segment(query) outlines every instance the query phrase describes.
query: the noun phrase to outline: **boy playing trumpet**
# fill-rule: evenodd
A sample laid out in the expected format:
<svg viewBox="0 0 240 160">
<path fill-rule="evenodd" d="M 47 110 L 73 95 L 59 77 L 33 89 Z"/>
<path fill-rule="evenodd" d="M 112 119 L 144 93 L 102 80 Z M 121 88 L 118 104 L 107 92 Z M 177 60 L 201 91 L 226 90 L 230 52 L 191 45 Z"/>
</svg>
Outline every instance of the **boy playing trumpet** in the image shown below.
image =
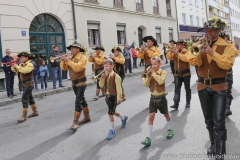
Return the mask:
<svg viewBox="0 0 240 160">
<path fill-rule="evenodd" d="M 116 133 L 114 129 L 114 119 L 113 115 L 114 115 L 120 118 L 122 122 L 122 123 L 121 127 L 124 128 L 126 124 L 128 117 L 119 113 L 119 112 L 114 111 L 116 110 L 116 105 L 121 103 L 122 95 L 121 80 L 120 76 L 113 71 L 114 63 L 112 59 L 108 59 L 104 61 L 104 68 L 105 72 L 101 75 L 101 80 L 100 78 L 99 84 L 101 88 L 105 87 L 106 91 L 106 96 L 105 100 L 108 106 L 109 110 L 108 109 L 108 114 L 110 121 L 110 130 L 108 135 L 106 138 L 109 140 L 113 139 L 115 137 Z"/>
<path fill-rule="evenodd" d="M 147 136 L 145 140 L 145 141 L 141 143 L 146 146 L 150 146 L 151 144 L 151 135 L 153 127 L 153 123 L 155 116 L 155 112 L 156 114 L 158 109 L 162 115 L 163 113 L 167 121 L 168 127 L 168 132 L 166 137 L 167 139 L 171 139 L 172 138 L 174 134 L 171 125 L 170 117 L 168 111 L 167 100 L 165 96 L 165 83 L 167 72 L 164 70 L 160 70 L 161 62 L 160 57 L 154 56 L 151 60 L 151 65 L 152 66 L 147 69 L 147 76 L 148 77 L 144 78 L 143 83 L 145 86 L 150 88 L 151 96 L 149 106 L 149 114 L 148 129 Z"/>
</svg>

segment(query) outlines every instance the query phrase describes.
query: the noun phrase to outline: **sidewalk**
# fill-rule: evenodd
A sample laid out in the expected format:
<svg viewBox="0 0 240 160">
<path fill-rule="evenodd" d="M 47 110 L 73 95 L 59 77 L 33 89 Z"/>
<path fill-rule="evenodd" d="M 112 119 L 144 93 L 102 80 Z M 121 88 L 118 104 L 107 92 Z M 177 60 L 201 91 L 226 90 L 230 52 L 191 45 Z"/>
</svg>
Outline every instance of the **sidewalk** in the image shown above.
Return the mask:
<svg viewBox="0 0 240 160">
<path fill-rule="evenodd" d="M 36 98 L 44 98 L 44 96 L 48 96 L 50 95 L 59 93 L 72 90 L 72 84 L 71 80 L 69 80 L 65 79 L 64 81 L 63 79 L 63 85 L 66 87 L 53 89 L 52 82 L 48 82 L 48 91 L 42 92 L 41 90 L 35 91 L 33 91 L 33 97 Z M 14 103 L 21 102 L 22 98 L 22 93 L 21 95 L 18 89 L 14 89 L 14 94 L 18 95 L 8 99 L 6 91 L 2 92 L 0 92 L 0 106 L 8 105 Z M 131 71 L 134 73 L 128 73 L 127 72 L 126 77 L 140 76 L 143 73 L 144 69 L 144 67 L 139 67 L 138 65 L 138 68 Z M 96 82 L 93 82 L 91 78 L 93 76 L 89 75 L 91 76 L 87 76 L 87 86 L 95 85 Z M 165 64 L 165 62 L 162 62 L 163 64 L 161 68 L 163 69 L 166 68 L 170 67 L 169 64 Z M 38 84 L 39 89 L 40 88 L 40 84 Z M 58 87 L 58 83 L 57 81 L 57 85 Z"/>
</svg>

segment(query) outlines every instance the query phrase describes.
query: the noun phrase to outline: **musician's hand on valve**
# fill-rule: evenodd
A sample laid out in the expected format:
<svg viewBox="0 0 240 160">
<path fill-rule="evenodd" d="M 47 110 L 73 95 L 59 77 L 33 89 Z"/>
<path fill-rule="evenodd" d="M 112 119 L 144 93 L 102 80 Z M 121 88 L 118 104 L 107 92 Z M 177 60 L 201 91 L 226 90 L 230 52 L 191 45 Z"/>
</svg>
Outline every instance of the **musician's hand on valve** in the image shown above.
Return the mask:
<svg viewBox="0 0 240 160">
<path fill-rule="evenodd" d="M 172 53 L 175 55 L 173 56 L 178 56 L 179 52 L 175 50 L 172 50 Z"/>
<path fill-rule="evenodd" d="M 69 61 L 69 57 L 67 56 L 63 56 L 61 57 L 62 61 L 67 62 Z"/>
<path fill-rule="evenodd" d="M 204 52 L 206 52 L 208 54 L 212 56 L 214 53 L 213 49 L 208 45 L 204 45 L 203 48 L 204 46 Z"/>
</svg>

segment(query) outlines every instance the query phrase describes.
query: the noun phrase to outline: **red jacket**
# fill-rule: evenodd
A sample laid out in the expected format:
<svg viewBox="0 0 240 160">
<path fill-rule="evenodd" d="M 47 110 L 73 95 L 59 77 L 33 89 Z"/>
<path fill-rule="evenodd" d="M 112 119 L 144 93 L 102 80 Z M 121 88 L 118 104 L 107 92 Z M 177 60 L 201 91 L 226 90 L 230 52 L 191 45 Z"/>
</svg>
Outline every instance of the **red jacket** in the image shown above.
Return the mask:
<svg viewBox="0 0 240 160">
<path fill-rule="evenodd" d="M 136 50 L 132 48 L 131 50 L 132 54 L 133 59 L 134 58 L 137 58 L 137 51 Z"/>
</svg>

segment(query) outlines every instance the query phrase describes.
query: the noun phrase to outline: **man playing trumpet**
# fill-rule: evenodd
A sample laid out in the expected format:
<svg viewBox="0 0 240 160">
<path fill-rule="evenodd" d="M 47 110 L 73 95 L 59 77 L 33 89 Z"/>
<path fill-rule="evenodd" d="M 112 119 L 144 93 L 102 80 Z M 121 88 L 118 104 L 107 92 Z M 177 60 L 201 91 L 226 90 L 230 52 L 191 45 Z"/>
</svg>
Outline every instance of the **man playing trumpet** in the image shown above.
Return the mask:
<svg viewBox="0 0 240 160">
<path fill-rule="evenodd" d="M 70 129 L 75 131 L 78 129 L 78 125 L 81 124 L 91 121 L 90 119 L 88 105 L 86 100 L 84 94 L 86 87 L 86 67 L 87 61 L 86 56 L 81 53 L 85 51 L 81 46 L 79 43 L 75 42 L 74 43 L 70 45 L 70 46 L 66 48 L 71 51 L 72 55 L 72 57 L 64 56 L 62 58 L 62 62 L 61 60 L 60 67 L 64 70 L 69 70 L 70 77 L 72 81 L 72 84 L 73 90 L 76 96 L 74 118 L 73 123 Z M 79 123 L 79 119 L 82 111 L 83 110 L 84 115 L 84 119 L 80 122 Z"/>
<path fill-rule="evenodd" d="M 175 94 L 173 99 L 174 101 L 174 105 L 170 106 L 172 108 L 178 109 L 179 104 L 180 100 L 180 96 L 182 83 L 184 83 L 185 88 L 186 92 L 186 103 L 185 107 L 188 108 L 190 107 L 191 94 L 190 83 L 191 74 L 190 69 L 189 63 L 187 60 L 187 56 L 189 53 L 189 52 L 186 48 L 187 43 L 183 40 L 178 40 L 177 43 L 177 50 L 170 49 L 167 54 L 167 58 L 170 60 L 174 60 L 174 68 L 175 72 L 174 74 L 175 90 Z"/>
<path fill-rule="evenodd" d="M 147 46 L 142 45 L 141 47 L 141 51 L 139 51 L 139 58 L 144 59 L 145 67 L 145 73 L 146 71 L 146 67 L 147 69 L 150 65 L 151 67 L 151 63 L 150 59 L 154 57 L 155 56 L 161 57 L 160 56 L 161 54 L 157 44 L 157 41 L 151 36 L 147 36 L 143 38 L 143 40 L 146 44 L 147 42 Z"/>
<path fill-rule="evenodd" d="M 223 28 L 227 24 L 218 18 L 214 18 L 204 23 L 204 28 L 200 28 L 205 30 L 205 35 L 211 39 L 211 43 L 205 44 L 201 47 L 200 54 L 189 54 L 188 57 L 189 64 L 193 66 L 198 65 L 198 76 L 199 76 L 197 88 L 200 101 L 203 113 L 205 120 L 206 128 L 208 129 L 211 145 L 207 152 L 208 155 L 216 155 L 216 160 L 223 160 L 226 153 L 226 147 L 227 131 L 225 125 L 226 98 L 226 92 L 228 85 L 225 78 L 229 69 L 233 66 L 235 58 L 234 52 L 234 48 L 229 44 L 221 38 L 218 35 Z M 202 41 L 202 38 L 199 40 Z"/>
<path fill-rule="evenodd" d="M 105 55 L 103 53 L 105 50 L 103 46 L 96 46 L 96 47 L 91 49 L 95 50 L 96 54 L 92 53 L 88 58 L 89 63 L 90 62 L 93 62 L 94 64 L 95 76 L 96 76 L 101 72 L 102 72 L 104 68 L 103 65 L 105 57 Z M 97 77 L 97 85 L 96 94 L 94 98 L 96 100 L 98 100 L 100 91 L 99 80 Z M 105 90 L 106 89 L 102 88 L 102 96 L 99 97 L 101 97 L 105 96 Z"/>
</svg>

